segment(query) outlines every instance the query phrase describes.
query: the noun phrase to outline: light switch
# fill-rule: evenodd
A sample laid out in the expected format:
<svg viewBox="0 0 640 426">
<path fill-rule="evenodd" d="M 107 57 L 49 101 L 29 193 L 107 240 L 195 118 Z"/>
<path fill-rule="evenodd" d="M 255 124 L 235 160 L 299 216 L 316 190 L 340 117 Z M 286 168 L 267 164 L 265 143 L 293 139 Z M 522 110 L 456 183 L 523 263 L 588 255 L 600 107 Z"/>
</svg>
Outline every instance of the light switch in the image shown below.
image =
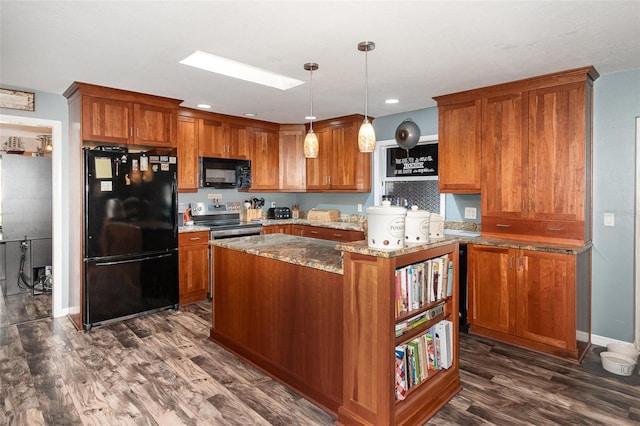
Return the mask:
<svg viewBox="0 0 640 426">
<path fill-rule="evenodd" d="M 608 226 L 613 227 L 615 223 L 615 220 L 614 213 L 610 213 L 605 212 L 604 215 L 604 226 Z"/>
</svg>

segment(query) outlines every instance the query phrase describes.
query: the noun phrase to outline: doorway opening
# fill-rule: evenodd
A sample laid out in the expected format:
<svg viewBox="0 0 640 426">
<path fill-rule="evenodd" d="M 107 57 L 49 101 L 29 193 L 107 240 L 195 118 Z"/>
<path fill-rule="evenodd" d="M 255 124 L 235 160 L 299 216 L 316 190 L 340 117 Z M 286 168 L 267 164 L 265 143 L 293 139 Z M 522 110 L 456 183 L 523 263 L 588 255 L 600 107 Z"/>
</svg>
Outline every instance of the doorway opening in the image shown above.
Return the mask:
<svg viewBox="0 0 640 426">
<path fill-rule="evenodd" d="M 38 129 L 43 128 L 48 129 L 51 137 L 50 141 L 53 147 L 51 154 L 51 174 L 50 178 L 52 203 L 51 216 L 51 277 L 53 284 L 51 294 L 51 313 L 53 317 L 60 317 L 66 313 L 62 306 L 64 292 L 69 290 L 63 281 L 64 271 L 63 261 L 62 218 L 62 191 L 61 187 L 62 161 L 61 149 L 62 139 L 62 125 L 61 121 L 29 117 L 0 114 L 0 127 L 11 126 L 24 126 Z M 36 133 L 43 133 L 39 130 Z"/>
</svg>

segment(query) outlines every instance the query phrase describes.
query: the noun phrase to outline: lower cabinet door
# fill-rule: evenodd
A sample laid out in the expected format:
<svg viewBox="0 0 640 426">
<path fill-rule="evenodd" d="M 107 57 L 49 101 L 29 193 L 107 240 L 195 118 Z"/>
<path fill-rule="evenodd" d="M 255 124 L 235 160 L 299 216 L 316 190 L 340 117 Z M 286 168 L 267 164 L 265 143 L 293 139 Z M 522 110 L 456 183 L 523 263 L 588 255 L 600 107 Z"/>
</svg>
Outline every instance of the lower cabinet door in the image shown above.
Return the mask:
<svg viewBox="0 0 640 426">
<path fill-rule="evenodd" d="M 199 244 L 199 245 L 184 246 L 179 248 L 179 304 L 185 304 L 205 299 L 208 291 L 209 275 L 208 245 Z"/>
<path fill-rule="evenodd" d="M 522 250 L 523 276 L 517 287 L 518 325 L 517 334 L 529 340 L 564 349 L 574 350 L 576 345 L 576 303 L 575 299 L 576 289 L 576 257 L 572 255 Z"/>
<path fill-rule="evenodd" d="M 469 321 L 473 326 L 481 327 L 508 334 L 514 334 L 516 329 L 516 302 L 515 293 L 517 262 L 515 250 L 505 248 L 476 245 L 469 245 L 468 253 Z"/>
</svg>

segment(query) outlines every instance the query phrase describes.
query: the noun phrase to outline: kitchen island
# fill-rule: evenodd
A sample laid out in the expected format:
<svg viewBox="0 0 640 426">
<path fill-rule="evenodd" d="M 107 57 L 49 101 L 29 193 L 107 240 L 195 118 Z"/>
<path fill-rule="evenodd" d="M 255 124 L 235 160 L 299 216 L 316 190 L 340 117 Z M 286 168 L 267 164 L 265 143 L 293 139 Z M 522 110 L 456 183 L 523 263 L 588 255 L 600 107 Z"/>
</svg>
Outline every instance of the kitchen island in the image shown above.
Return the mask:
<svg viewBox="0 0 640 426">
<path fill-rule="evenodd" d="M 342 309 L 342 263 L 341 252 L 335 249 L 336 242 L 279 234 L 212 240 L 213 281 L 211 338 L 220 344 L 336 415 L 342 400 L 342 340 L 343 332 Z"/>
<path fill-rule="evenodd" d="M 429 379 L 411 389 L 404 400 L 394 398 L 396 354 L 395 348 L 419 337 L 440 321 L 447 320 L 457 329 L 457 288 L 451 294 L 395 317 L 394 308 L 397 304 L 394 275 L 403 268 L 431 259 L 445 257 L 452 262 L 452 279 L 457 279 L 458 240 L 447 240 L 395 250 L 370 249 L 365 241 L 343 243 L 283 234 L 267 234 L 212 241 L 213 280 L 212 323 L 210 338 L 337 416 L 339 424 L 422 424 L 460 390 L 457 333 L 451 336 L 453 363 L 450 368 L 429 373 Z M 396 323 L 428 312 L 430 319 L 407 334 L 396 337 Z"/>
</svg>

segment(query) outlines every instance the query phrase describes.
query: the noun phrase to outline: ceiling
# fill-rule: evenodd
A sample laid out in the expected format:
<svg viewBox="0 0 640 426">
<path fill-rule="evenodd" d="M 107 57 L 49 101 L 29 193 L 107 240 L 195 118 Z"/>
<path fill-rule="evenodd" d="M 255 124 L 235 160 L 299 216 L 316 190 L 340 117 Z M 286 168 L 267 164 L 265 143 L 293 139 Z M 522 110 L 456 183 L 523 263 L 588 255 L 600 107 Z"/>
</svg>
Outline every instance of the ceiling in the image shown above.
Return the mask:
<svg viewBox="0 0 640 426">
<path fill-rule="evenodd" d="M 506 2 L 370 1 L 364 2 L 334 1 L 137 1 L 0 1 L 0 85 L 61 94 L 74 80 L 185 100 L 183 106 L 193 107 L 202 102 L 211 104 L 214 111 L 232 115 L 256 113 L 258 119 L 283 123 L 302 123 L 309 110 L 309 84 L 283 91 L 233 79 L 177 63 L 197 49 L 309 82 L 309 72 L 302 67 L 305 62 L 318 62 L 319 68 L 313 75 L 314 114 L 320 119 L 364 112 L 364 90 L 365 54 L 356 48 L 359 41 L 373 40 L 377 47 L 368 54 L 369 94 L 369 115 L 375 117 L 434 106 L 433 96 L 594 64 L 601 75 L 640 67 L 640 1 L 516 1 Z M 399 98 L 399 104 L 385 105 L 386 98 Z"/>
</svg>

